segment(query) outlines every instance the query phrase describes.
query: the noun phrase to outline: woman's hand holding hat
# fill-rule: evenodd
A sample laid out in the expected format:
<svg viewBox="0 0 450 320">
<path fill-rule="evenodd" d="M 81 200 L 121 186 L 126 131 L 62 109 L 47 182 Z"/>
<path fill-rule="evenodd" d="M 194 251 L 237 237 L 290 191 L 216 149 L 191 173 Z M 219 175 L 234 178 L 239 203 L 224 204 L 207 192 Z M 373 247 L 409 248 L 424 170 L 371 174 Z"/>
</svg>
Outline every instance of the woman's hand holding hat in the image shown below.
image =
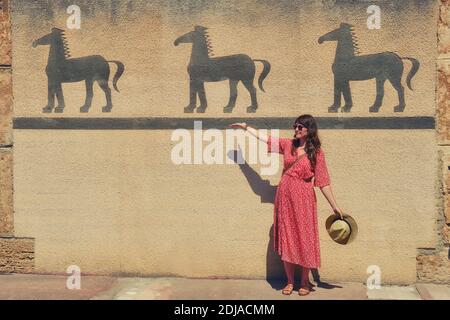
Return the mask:
<svg viewBox="0 0 450 320">
<path fill-rule="evenodd" d="M 341 220 L 343 220 L 343 213 L 341 209 L 337 207 L 333 209 L 334 213 L 337 215 L 339 215 Z"/>
<path fill-rule="evenodd" d="M 358 227 L 356 222 L 353 217 L 347 214 L 344 214 L 337 206 L 334 210 L 333 208 L 334 214 L 330 215 L 326 220 L 325 226 L 330 237 L 336 242 L 340 244 L 345 245 L 350 243 L 356 238 L 358 231 Z M 341 214 L 344 217 L 339 218 Z"/>
</svg>

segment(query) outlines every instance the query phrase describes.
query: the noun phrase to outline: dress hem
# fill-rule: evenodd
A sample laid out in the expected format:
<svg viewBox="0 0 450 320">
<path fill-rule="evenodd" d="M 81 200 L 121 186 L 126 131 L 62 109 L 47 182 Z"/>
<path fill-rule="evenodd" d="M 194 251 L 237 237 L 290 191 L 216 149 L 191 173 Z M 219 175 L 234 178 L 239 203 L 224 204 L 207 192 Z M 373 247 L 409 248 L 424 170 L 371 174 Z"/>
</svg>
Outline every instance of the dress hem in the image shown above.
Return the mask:
<svg viewBox="0 0 450 320">
<path fill-rule="evenodd" d="M 293 264 L 303 267 L 313 269 L 319 269 L 321 266 L 320 262 L 318 265 L 310 266 L 304 264 L 291 261 L 288 261 L 290 260 L 283 258 L 276 250 L 277 254 L 281 257 L 280 258 L 283 262 L 287 262 Z"/>
</svg>

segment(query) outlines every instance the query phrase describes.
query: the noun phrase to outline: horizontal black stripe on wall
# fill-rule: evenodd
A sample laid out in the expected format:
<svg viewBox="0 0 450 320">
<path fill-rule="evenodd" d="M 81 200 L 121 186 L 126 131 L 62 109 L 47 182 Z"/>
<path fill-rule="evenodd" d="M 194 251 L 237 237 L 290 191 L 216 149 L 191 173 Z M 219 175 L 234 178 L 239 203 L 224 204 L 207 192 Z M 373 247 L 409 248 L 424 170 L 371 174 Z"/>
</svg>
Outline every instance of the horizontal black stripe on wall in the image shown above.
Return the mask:
<svg viewBox="0 0 450 320">
<path fill-rule="evenodd" d="M 194 129 L 194 121 L 202 121 L 202 129 L 209 129 L 213 128 L 222 129 L 227 128 L 229 124 L 236 122 L 247 122 L 248 124 L 257 128 L 274 129 L 291 129 L 294 121 L 296 117 L 256 117 L 250 118 L 240 117 L 218 118 L 185 118 L 155 117 L 113 118 L 80 118 L 20 117 L 15 117 L 13 124 L 15 129 L 27 129 L 40 130 L 44 129 L 61 130 L 155 130 L 178 129 L 182 128 L 187 129 Z M 435 119 L 432 117 L 316 117 L 317 122 L 320 129 L 435 129 Z"/>
</svg>

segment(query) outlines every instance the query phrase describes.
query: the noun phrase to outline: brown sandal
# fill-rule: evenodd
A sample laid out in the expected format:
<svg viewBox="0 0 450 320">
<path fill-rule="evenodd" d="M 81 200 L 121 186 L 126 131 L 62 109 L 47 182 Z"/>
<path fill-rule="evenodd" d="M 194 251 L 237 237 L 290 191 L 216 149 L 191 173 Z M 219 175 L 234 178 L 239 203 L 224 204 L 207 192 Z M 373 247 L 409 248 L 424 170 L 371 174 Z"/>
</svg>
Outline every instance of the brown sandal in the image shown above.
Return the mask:
<svg viewBox="0 0 450 320">
<path fill-rule="evenodd" d="M 301 288 L 298 290 L 298 294 L 301 296 L 305 296 L 309 294 L 310 292 L 310 290 L 306 288 Z"/>
<path fill-rule="evenodd" d="M 285 286 L 286 287 L 282 289 L 282 293 L 285 295 L 291 295 L 293 291 L 294 287 L 294 285 L 292 284 L 288 284 Z"/>
</svg>

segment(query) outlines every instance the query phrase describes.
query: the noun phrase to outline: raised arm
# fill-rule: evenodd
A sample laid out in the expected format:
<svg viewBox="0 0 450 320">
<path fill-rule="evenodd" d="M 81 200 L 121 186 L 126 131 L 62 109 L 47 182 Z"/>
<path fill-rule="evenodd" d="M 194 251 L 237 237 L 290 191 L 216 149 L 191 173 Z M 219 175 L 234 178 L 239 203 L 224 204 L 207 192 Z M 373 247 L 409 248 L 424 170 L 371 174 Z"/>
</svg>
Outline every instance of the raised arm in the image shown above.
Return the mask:
<svg viewBox="0 0 450 320">
<path fill-rule="evenodd" d="M 268 142 L 268 138 L 270 138 L 265 134 L 252 127 L 251 127 L 245 123 L 234 123 L 229 126 L 229 127 L 235 129 L 241 129 L 245 130 L 260 140 L 266 143 Z"/>
</svg>

